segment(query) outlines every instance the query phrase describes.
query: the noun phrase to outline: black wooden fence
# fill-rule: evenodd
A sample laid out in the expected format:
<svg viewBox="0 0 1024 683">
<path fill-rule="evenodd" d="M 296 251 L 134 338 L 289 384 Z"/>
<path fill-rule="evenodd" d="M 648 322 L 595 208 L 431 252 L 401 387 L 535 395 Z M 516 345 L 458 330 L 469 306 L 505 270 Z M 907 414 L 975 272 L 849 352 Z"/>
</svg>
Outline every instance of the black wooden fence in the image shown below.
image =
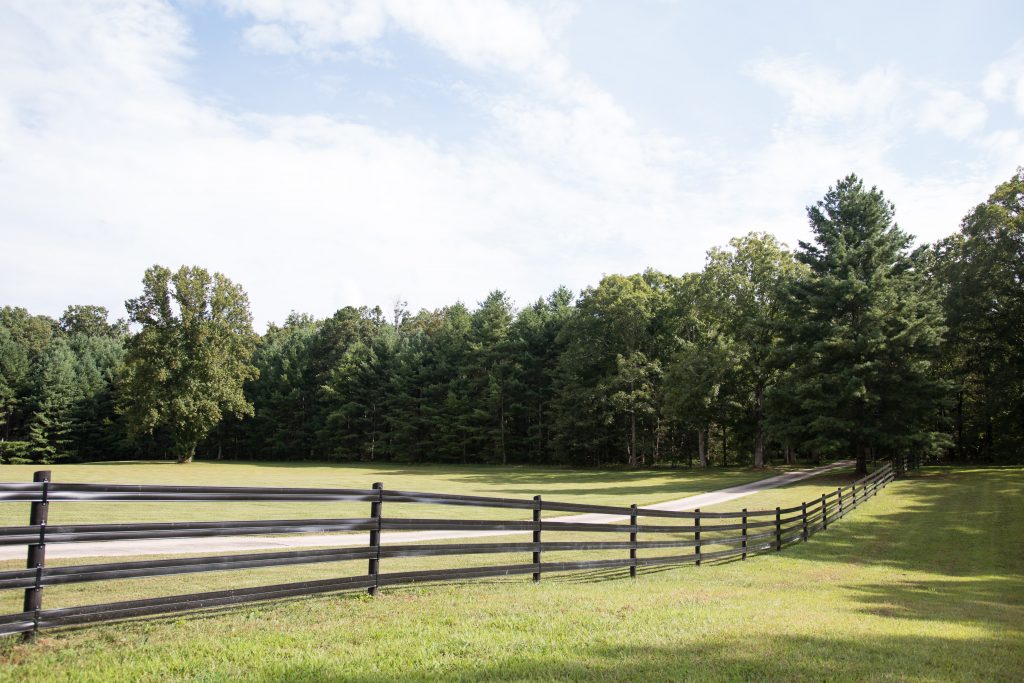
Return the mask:
<svg viewBox="0 0 1024 683">
<path fill-rule="evenodd" d="M 788 544 L 804 541 L 853 510 L 917 461 L 903 458 L 887 463 L 861 480 L 794 507 L 732 512 L 678 511 L 554 502 L 536 496 L 531 500 L 395 491 L 374 483 L 373 489 L 257 488 L 61 483 L 52 481 L 49 472 L 37 472 L 32 483 L 0 483 L 0 502 L 31 502 L 29 525 L 0 528 L 0 545 L 28 545 L 26 569 L 0 572 L 0 590 L 24 590 L 23 612 L 0 616 L 0 635 L 25 633 L 29 636 L 41 629 L 364 588 L 374 595 L 380 586 L 529 574 L 538 582 L 544 573 L 622 567 L 635 577 L 637 567 L 715 561 L 767 551 L 779 551 Z M 368 572 L 352 576 L 54 609 L 43 609 L 43 591 L 48 586 L 121 579 L 341 561 L 368 560 Z M 47 525 L 50 503 L 85 502 L 226 502 L 249 501 L 358 502 L 370 504 L 368 518 L 192 522 L 163 522 Z M 273 534 L 300 534 L 368 530 L 370 544 L 361 546 L 46 567 L 47 544 L 103 541 Z M 384 516 L 389 503 L 446 505 L 532 510 L 530 521 L 394 518 Z M 482 554 L 530 553 L 530 563 L 380 573 L 381 562 L 392 558 Z M 532 542 L 390 545 L 381 543 L 382 531 L 491 531 L 500 534 L 532 532 Z M 576 561 L 543 561 L 544 552 L 628 550 L 622 558 Z M 629 523 L 597 523 L 543 520 L 542 511 L 609 514 Z M 622 540 L 543 541 L 543 532 L 622 533 Z M 689 548 L 684 554 L 639 557 L 638 551 Z M 690 521 L 681 525 L 640 524 L 640 517 Z M 637 540 L 649 534 L 666 540 Z"/>
</svg>

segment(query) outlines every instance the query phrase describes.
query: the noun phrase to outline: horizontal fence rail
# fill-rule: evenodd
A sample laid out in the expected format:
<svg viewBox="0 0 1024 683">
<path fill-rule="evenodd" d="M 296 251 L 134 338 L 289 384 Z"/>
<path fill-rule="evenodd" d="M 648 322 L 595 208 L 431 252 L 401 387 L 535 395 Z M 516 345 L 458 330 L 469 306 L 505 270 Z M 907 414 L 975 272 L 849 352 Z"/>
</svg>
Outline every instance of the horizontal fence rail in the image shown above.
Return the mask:
<svg viewBox="0 0 1024 683">
<path fill-rule="evenodd" d="M 516 499 L 386 490 L 379 482 L 370 489 L 348 489 L 87 484 L 53 482 L 49 472 L 36 472 L 33 483 L 0 483 L 0 502 L 31 503 L 28 525 L 0 527 L 0 545 L 27 545 L 27 568 L 0 572 L 0 590 L 24 590 L 23 612 L 0 616 L 0 635 L 23 633 L 29 638 L 40 629 L 179 612 L 251 602 L 363 589 L 374 595 L 381 586 L 531 574 L 535 582 L 548 572 L 625 568 L 635 577 L 637 567 L 708 562 L 774 551 L 808 539 L 871 498 L 906 469 L 918 467 L 918 458 L 896 458 L 855 482 L 793 507 L 729 512 L 681 511 L 568 503 L 534 499 Z M 101 581 L 347 561 L 367 560 L 367 573 L 358 575 L 64 608 L 42 608 L 45 587 Z M 48 524 L 48 508 L 53 502 L 369 502 L 369 518 L 81 524 Z M 45 552 L 47 544 L 236 536 L 353 532 L 370 532 L 367 545 L 46 567 Z M 424 504 L 531 510 L 530 520 L 404 518 L 384 516 L 391 504 Z M 381 573 L 382 559 L 516 553 L 527 555 L 531 561 L 522 563 Z M 532 542 L 503 542 L 382 545 L 381 535 L 388 531 L 471 532 L 475 535 L 532 533 Z M 629 551 L 614 559 L 545 561 L 545 552 Z M 604 521 L 576 522 L 542 520 L 541 511 L 607 515 Z M 543 533 L 621 534 L 620 540 L 542 540 Z M 679 524 L 641 523 L 642 518 L 681 520 Z M 668 550 L 668 555 L 640 557 L 637 551 Z"/>
</svg>

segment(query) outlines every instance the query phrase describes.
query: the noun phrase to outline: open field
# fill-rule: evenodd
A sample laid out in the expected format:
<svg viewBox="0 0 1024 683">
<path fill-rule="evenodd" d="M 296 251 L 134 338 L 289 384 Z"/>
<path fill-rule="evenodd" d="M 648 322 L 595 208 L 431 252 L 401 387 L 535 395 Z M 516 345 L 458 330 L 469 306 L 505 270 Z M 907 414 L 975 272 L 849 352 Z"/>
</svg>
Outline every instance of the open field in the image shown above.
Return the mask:
<svg viewBox="0 0 1024 683">
<path fill-rule="evenodd" d="M 607 505 L 650 504 L 737 485 L 779 474 L 781 469 L 756 470 L 741 468 L 642 470 L 573 470 L 560 468 L 426 465 L 221 462 L 198 461 L 185 465 L 168 462 L 118 462 L 48 466 L 57 482 L 187 485 L 368 488 L 379 480 L 389 489 L 531 499 L 537 493 L 554 500 Z M 71 503 L 51 506 L 49 523 L 185 521 L 236 519 L 294 519 L 320 517 L 366 516 L 367 505 L 340 503 Z M 422 516 L 468 518 L 481 513 L 468 507 L 394 505 L 390 514 L 411 516 L 411 510 Z M 0 480 L 11 482 L 30 482 L 34 471 L 45 467 L 33 465 L 4 465 L 0 467 Z M 28 518 L 28 504 L 4 503 L 0 505 L 0 524 L 25 524 Z M 488 518 L 523 518 L 523 511 L 496 509 L 488 511 Z"/>
<path fill-rule="evenodd" d="M 1024 468 L 963 469 L 931 468 L 894 484 L 823 534 L 783 552 L 725 564 L 642 571 L 636 582 L 625 578 L 625 570 L 545 576 L 538 586 L 525 579 L 388 589 L 377 599 L 346 595 L 232 609 L 217 615 L 179 617 L 43 634 L 34 647 L 4 641 L 0 678 L 23 680 L 155 680 L 169 676 L 197 680 L 253 679 L 260 680 L 562 680 L 589 677 L 597 680 L 736 679 L 974 681 L 1020 680 L 1024 671 L 1024 551 L 1019 541 L 1024 520 Z M 748 508 L 800 502 L 802 489 L 820 493 L 829 476 L 743 499 Z"/>
<path fill-rule="evenodd" d="M 406 485 L 437 491 L 466 490 L 465 475 L 484 479 L 483 490 L 501 496 L 518 490 L 514 481 L 528 477 L 550 490 L 573 491 L 574 482 L 587 481 L 586 495 L 567 495 L 572 502 L 618 503 L 617 493 L 626 485 L 648 486 L 662 497 L 677 489 L 684 496 L 759 479 L 773 472 L 707 470 L 648 473 L 609 471 L 599 473 L 537 468 L 486 469 L 425 467 L 413 469 L 417 478 Z M 93 603 L 273 584 L 365 573 L 365 560 L 351 561 L 254 569 L 243 572 L 220 572 L 183 576 L 179 575 L 53 586 L 46 589 L 47 607 L 67 607 Z M 290 513 L 300 516 L 366 516 L 366 503 L 240 503 L 204 504 L 172 503 L 54 503 L 51 507 L 51 520 L 58 514 L 77 521 L 108 521 L 129 516 L 135 508 L 143 508 L 146 519 L 168 520 L 196 514 L 194 507 L 202 507 L 215 519 L 246 517 L 265 518 Z M 385 561 L 386 571 L 396 571 L 519 563 L 525 560 L 521 553 L 440 557 L 393 558 Z M 485 518 L 528 517 L 530 511 L 438 505 L 387 504 L 387 516 Z M 311 467 L 314 476 L 303 466 L 298 473 L 285 469 L 288 481 L 305 486 L 325 480 L 324 471 L 345 482 L 358 475 L 368 480 L 381 474 L 381 470 L 362 467 Z M 213 474 L 229 475 L 243 482 L 262 474 L 261 483 L 267 482 L 258 466 L 242 465 L 212 465 Z M 557 561 L 622 558 L 622 551 L 550 552 L 545 557 Z M 216 556 L 222 552 L 185 545 L 177 554 L 147 555 L 142 549 L 131 558 L 119 557 L 113 561 L 160 559 L 176 556 Z M 548 531 L 546 537 L 549 541 L 596 540 L 624 540 L 621 534 L 558 532 Z M 48 566 L 103 563 L 111 560 L 101 557 L 68 558 L 49 552 Z M 21 591 L 0 591 L 0 614 L 20 611 Z M 106 475 L 110 470 L 103 465 L 83 465 L 63 474 L 81 479 Z M 116 470 L 126 481 L 132 473 L 168 472 L 167 468 L 150 468 L 134 462 Z M 0 562 L 1 569 L 15 569 L 23 567 L 24 547 L 12 547 L 16 558 Z M 331 547 L 339 534 L 300 537 L 320 541 L 318 547 Z M 192 472 L 191 466 L 169 466 L 172 474 Z M 483 537 L 473 541 L 508 542 L 509 538 Z M 52 550 L 66 550 L 80 544 L 51 545 Z M 339 535 L 362 538 L 360 545 L 367 542 L 365 533 Z M 651 551 L 655 554 L 673 554 L 678 549 Z M 529 541 L 529 533 L 518 534 L 518 541 Z M 385 543 L 389 542 L 390 533 L 383 534 Z M 319 515 L 310 513 L 309 508 L 317 508 Z M 668 519 L 668 523 L 687 522 Z M 397 468 L 387 468 L 393 475 Z M 564 515 L 554 510 L 551 515 Z"/>
</svg>

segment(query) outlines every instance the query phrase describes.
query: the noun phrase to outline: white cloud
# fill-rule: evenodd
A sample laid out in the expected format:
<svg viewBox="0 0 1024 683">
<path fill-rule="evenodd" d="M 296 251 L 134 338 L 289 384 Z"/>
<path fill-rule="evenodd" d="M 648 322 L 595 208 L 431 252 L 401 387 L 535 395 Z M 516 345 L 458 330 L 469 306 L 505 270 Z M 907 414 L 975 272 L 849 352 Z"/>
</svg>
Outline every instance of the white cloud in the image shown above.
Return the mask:
<svg viewBox="0 0 1024 683">
<path fill-rule="evenodd" d="M 522 303 L 563 283 L 576 288 L 593 283 L 605 272 L 637 271 L 649 265 L 676 273 L 701 266 L 704 250 L 750 229 L 770 229 L 792 245 L 805 231 L 802 207 L 851 170 L 882 186 L 896 202 L 903 224 L 930 239 L 950 233 L 965 210 L 988 194 L 1013 155 L 1024 156 L 1020 136 L 982 137 L 980 165 L 912 180 L 897 172 L 887 155 L 893 140 L 912 129 L 913 114 L 901 114 L 905 79 L 894 69 L 873 69 L 848 79 L 803 59 L 766 61 L 753 69 L 757 78 L 784 93 L 791 107 L 769 141 L 736 155 L 641 126 L 627 109 L 555 48 L 567 12 L 494 2 L 415 3 L 395 1 L 334 3 L 233 0 L 229 10 L 252 21 L 245 38 L 255 48 L 319 57 L 349 50 L 376 56 L 389 29 L 408 33 L 469 69 L 503 72 L 502 85 L 463 90 L 464 102 L 486 116 L 482 133 L 448 144 L 328 117 L 228 113 L 182 86 L 190 55 L 187 26 L 171 6 L 153 1 L 61 5 L 27 1 L 0 6 L 0 232 L 6 256 L 0 284 L 6 300 L 56 315 L 68 303 L 99 303 L 118 310 L 121 301 L 136 294 L 142 270 L 153 263 L 198 263 L 224 272 L 248 287 L 258 321 L 280 320 L 294 307 L 325 316 L 341 305 L 384 304 L 400 294 L 416 307 L 482 299 L 491 287 L 504 287 Z"/>
<path fill-rule="evenodd" d="M 246 29 L 244 36 L 247 43 L 254 48 L 273 53 L 284 54 L 300 52 L 300 45 L 287 31 L 277 24 L 256 24 Z"/>
<path fill-rule="evenodd" d="M 805 122 L 823 122 L 833 119 L 856 119 L 881 116 L 890 110 L 891 105 L 900 95 L 904 80 L 899 71 L 893 68 L 874 67 L 852 81 L 846 81 L 835 71 L 813 62 L 808 57 L 786 58 L 773 57 L 756 61 L 749 66 L 749 72 L 758 81 L 775 89 L 790 100 L 791 113 Z"/>
<path fill-rule="evenodd" d="M 386 9 L 382 3 L 375 0 L 352 0 L 337 2 L 326 0 L 305 0 L 301 2 L 285 2 L 278 0 L 222 0 L 222 4 L 233 14 L 253 17 L 264 30 L 274 30 L 278 36 L 287 37 L 296 50 L 300 48 L 307 52 L 331 51 L 338 43 L 347 43 L 357 46 L 365 46 L 382 35 L 388 20 Z M 280 44 L 283 39 L 273 41 Z"/>
<path fill-rule="evenodd" d="M 986 97 L 994 101 L 1011 101 L 1014 105 L 1018 114 L 1024 115 L 1024 40 L 1013 46 L 1003 58 L 990 65 L 982 82 L 982 88 Z"/>
<path fill-rule="evenodd" d="M 931 96 L 924 105 L 919 123 L 923 129 L 938 131 L 952 138 L 962 140 L 978 132 L 984 127 L 988 114 L 986 106 L 982 103 L 969 98 L 956 90 L 944 90 Z"/>
<path fill-rule="evenodd" d="M 1008 144 L 1001 148 L 981 134 L 987 117 L 986 106 L 950 89 L 936 88 L 935 84 L 915 81 L 894 68 L 873 68 L 850 79 L 801 57 L 793 59 L 766 59 L 749 66 L 750 75 L 785 96 L 791 105 L 788 115 L 774 130 L 772 142 L 749 159 L 725 185 L 745 188 L 747 206 L 779 208 L 768 212 L 760 225 L 783 236 L 788 233 L 785 223 L 795 215 L 785 209 L 819 199 L 823 185 L 854 172 L 871 184 L 878 185 L 896 205 L 898 222 L 922 241 L 934 240 L 954 231 L 961 216 L 1008 176 L 1024 152 L 1020 142 L 1001 136 Z M 912 176 L 900 171 L 889 155 L 893 147 L 905 141 L 916 129 L 938 132 L 971 144 L 979 158 L 974 164 L 951 162 Z"/>
<path fill-rule="evenodd" d="M 578 127 L 561 160 L 537 160 L 551 139 L 537 139 L 532 148 L 506 144 L 506 135 L 543 138 L 543 116 L 527 107 L 518 113 L 520 130 L 502 123 L 483 140 L 448 151 L 431 142 L 329 118 L 229 114 L 191 96 L 177 82 L 187 52 L 184 25 L 171 9 L 155 1 L 125 10 L 65 12 L 28 2 L 1 12 L 0 44 L 8 46 L 2 76 L 0 135 L 11 163 L 0 166 L 0 221 L 6 249 L 23 256 L 0 273 L 3 289 L 43 304 L 56 314 L 72 296 L 118 308 L 118 300 L 133 295 L 143 268 L 153 263 L 200 263 L 222 270 L 249 287 L 257 319 L 280 319 L 294 306 L 324 315 L 341 305 L 385 302 L 402 293 L 415 305 L 439 305 L 459 298 L 482 299 L 489 287 L 506 286 L 521 299 L 539 295 L 563 281 L 577 288 L 617 265 L 596 253 L 611 244 L 616 260 L 636 250 L 622 239 L 625 228 L 635 220 L 654 227 L 667 219 L 656 216 L 647 183 L 661 172 L 630 149 L 634 126 L 626 115 L 587 87 L 571 119 L 553 124 L 565 134 Z M 52 287 L 47 273 L 63 272 L 74 289 Z M 635 178 L 610 171 L 625 158 Z M 588 171 L 587 177 L 572 178 L 556 168 Z M 345 299 L 352 292 L 366 292 L 368 302 Z M 594 135 L 604 137 L 602 145 L 586 143 Z"/>
<path fill-rule="evenodd" d="M 406 32 L 464 65 L 479 69 L 498 68 L 521 72 L 533 69 L 543 69 L 552 56 L 546 33 L 564 22 L 564 10 L 552 12 L 547 16 L 530 8 L 511 4 L 502 0 L 435 0 L 428 2 L 413 0 L 306 0 L 302 2 L 283 0 L 221 0 L 228 10 L 237 15 L 254 17 L 260 23 L 246 33 L 252 45 L 274 51 L 303 52 L 311 54 L 332 54 L 341 44 L 356 49 L 366 49 L 390 28 Z"/>
</svg>

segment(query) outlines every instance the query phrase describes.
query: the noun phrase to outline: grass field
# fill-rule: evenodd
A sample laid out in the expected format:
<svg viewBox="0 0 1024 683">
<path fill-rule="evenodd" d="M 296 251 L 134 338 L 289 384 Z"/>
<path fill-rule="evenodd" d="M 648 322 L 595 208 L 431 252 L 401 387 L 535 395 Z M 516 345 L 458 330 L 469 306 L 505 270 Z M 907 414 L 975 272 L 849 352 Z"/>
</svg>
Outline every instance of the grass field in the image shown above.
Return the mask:
<svg viewBox="0 0 1024 683">
<path fill-rule="evenodd" d="M 524 579 L 387 589 L 376 600 L 348 594 L 236 609 L 213 615 L 179 617 L 45 634 L 31 647 L 7 640 L 0 647 L 0 678 L 8 680 L 352 680 L 767 680 L 1020 681 L 1024 676 L 1024 503 L 1024 468 L 962 469 L 931 468 L 897 482 L 824 533 L 786 551 L 723 564 L 643 571 L 636 581 L 624 577 L 625 571 L 547 576 L 537 586 Z M 742 499 L 750 509 L 798 502 L 834 482 L 819 480 Z"/>
<path fill-rule="evenodd" d="M 703 470 L 572 470 L 559 468 L 462 466 L 213 462 L 198 461 L 185 465 L 167 462 L 100 463 L 50 466 L 54 482 L 235 486 L 370 488 L 373 483 L 381 480 L 387 489 L 530 499 L 538 493 L 549 499 L 593 504 L 644 505 L 733 486 L 777 474 L 781 471 L 735 468 Z M 133 521 L 186 521 L 240 519 L 293 519 L 317 517 L 367 516 L 367 504 L 313 503 L 68 503 L 51 505 L 49 523 Z M 388 515 L 463 518 L 481 516 L 481 509 L 457 506 L 392 505 Z M 0 524 L 25 524 L 28 518 L 28 504 L 1 503 Z M 30 482 L 37 465 L 1 465 L 0 479 L 9 482 Z M 492 509 L 486 512 L 487 518 L 529 518 L 522 510 Z"/>
</svg>

